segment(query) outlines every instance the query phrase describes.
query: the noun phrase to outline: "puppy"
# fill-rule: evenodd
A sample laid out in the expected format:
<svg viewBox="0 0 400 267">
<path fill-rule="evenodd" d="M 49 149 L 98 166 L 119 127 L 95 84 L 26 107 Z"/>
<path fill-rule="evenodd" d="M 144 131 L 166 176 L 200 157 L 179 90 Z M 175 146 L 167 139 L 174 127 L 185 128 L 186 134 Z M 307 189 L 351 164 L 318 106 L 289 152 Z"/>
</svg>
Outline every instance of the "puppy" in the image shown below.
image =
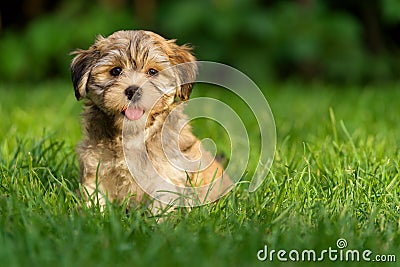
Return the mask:
<svg viewBox="0 0 400 267">
<path fill-rule="evenodd" d="M 181 104 L 189 98 L 197 72 L 197 65 L 188 45 L 178 46 L 174 40 L 167 40 L 153 32 L 145 31 L 118 31 L 106 38 L 99 36 L 93 45 L 87 50 L 77 50 L 72 53 L 74 57 L 70 66 L 75 94 L 77 100 L 85 99 L 84 108 L 82 115 L 83 140 L 78 144 L 77 148 L 80 170 L 80 180 L 83 186 L 84 195 L 88 205 L 97 203 L 103 208 L 107 201 L 122 203 L 126 200 L 138 204 L 152 198 L 163 207 L 167 204 L 191 206 L 213 201 L 228 192 L 233 183 L 224 173 L 223 167 L 201 146 L 201 142 L 192 134 Z"/>
</svg>

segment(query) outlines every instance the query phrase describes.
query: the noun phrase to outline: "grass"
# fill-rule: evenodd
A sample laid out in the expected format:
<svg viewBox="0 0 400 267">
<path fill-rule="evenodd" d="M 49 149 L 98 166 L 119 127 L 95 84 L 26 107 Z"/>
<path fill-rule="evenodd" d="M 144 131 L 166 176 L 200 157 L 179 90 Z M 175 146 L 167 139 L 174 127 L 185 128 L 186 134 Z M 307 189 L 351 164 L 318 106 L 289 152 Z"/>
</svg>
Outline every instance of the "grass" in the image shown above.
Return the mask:
<svg viewBox="0 0 400 267">
<path fill-rule="evenodd" d="M 279 262 L 275 255 L 274 262 L 259 262 L 257 252 L 267 244 L 269 250 L 312 250 L 337 249 L 336 242 L 339 238 L 345 238 L 349 244 L 346 249 L 371 250 L 373 256 L 393 254 L 400 261 L 400 202 L 399 198 L 400 132 L 399 86 L 379 88 L 336 88 L 318 85 L 308 87 L 292 85 L 266 86 L 264 91 L 276 119 L 278 141 L 275 159 L 270 173 L 260 189 L 250 194 L 245 183 L 237 187 L 226 197 L 216 204 L 195 208 L 191 211 L 181 210 L 169 215 L 165 222 L 157 224 L 154 218 L 143 216 L 144 208 L 138 207 L 126 214 L 124 207 L 110 206 L 101 214 L 96 208 L 86 209 L 76 195 L 78 187 L 78 168 L 73 148 L 80 138 L 79 119 L 80 105 L 74 100 L 71 85 L 66 82 L 51 82 L 40 85 L 4 85 L 0 86 L 0 236 L 0 266 L 267 266 L 320 265 L 314 262 Z M 365 265 L 365 262 L 350 262 L 330 261 L 326 256 L 324 266 L 344 266 Z M 212 129 L 205 127 L 196 130 L 199 135 L 207 135 Z M 209 94 L 223 99 L 226 95 L 215 92 Z M 251 140 L 256 140 L 257 133 L 249 131 Z M 382 266 L 396 266 L 396 263 L 385 262 Z M 206 93 L 200 89 L 194 93 L 200 95 Z"/>
</svg>

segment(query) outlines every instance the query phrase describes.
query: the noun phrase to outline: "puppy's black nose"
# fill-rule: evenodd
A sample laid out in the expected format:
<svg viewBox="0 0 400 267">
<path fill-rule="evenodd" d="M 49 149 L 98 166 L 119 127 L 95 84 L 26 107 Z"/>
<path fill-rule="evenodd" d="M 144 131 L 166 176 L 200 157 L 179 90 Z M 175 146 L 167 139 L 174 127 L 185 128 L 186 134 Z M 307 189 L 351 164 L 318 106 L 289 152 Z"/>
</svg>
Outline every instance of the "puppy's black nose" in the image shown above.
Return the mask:
<svg viewBox="0 0 400 267">
<path fill-rule="evenodd" d="M 126 87 L 125 94 L 128 98 L 129 100 L 133 100 L 132 99 L 135 94 L 139 89 L 139 87 L 137 86 L 129 86 L 127 89 Z"/>
</svg>

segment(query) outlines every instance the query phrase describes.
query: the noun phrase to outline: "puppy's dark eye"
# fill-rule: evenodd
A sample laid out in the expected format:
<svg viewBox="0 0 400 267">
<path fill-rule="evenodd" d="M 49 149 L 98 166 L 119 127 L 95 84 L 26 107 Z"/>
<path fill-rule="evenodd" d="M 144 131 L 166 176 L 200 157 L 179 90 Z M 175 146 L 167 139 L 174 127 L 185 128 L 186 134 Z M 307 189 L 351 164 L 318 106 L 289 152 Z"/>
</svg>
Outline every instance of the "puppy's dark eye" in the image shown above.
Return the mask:
<svg viewBox="0 0 400 267">
<path fill-rule="evenodd" d="M 150 68 L 147 72 L 148 75 L 153 76 L 157 74 L 158 72 L 156 69 Z"/>
<path fill-rule="evenodd" d="M 122 70 L 122 68 L 120 67 L 114 67 L 114 68 L 110 70 L 110 74 L 113 76 L 119 76 L 121 74 Z"/>
</svg>

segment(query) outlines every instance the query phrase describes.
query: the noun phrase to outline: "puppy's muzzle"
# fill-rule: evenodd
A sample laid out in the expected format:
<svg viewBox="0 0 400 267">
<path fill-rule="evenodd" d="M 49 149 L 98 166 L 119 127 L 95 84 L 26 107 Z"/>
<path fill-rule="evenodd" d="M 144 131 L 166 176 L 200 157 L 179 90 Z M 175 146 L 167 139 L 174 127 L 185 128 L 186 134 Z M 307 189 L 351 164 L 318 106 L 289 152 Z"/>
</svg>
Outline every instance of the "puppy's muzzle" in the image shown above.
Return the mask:
<svg viewBox="0 0 400 267">
<path fill-rule="evenodd" d="M 127 96 L 128 100 L 135 101 L 137 101 L 141 96 L 142 95 L 141 88 L 135 85 L 132 85 L 125 89 L 125 95 Z"/>
</svg>

